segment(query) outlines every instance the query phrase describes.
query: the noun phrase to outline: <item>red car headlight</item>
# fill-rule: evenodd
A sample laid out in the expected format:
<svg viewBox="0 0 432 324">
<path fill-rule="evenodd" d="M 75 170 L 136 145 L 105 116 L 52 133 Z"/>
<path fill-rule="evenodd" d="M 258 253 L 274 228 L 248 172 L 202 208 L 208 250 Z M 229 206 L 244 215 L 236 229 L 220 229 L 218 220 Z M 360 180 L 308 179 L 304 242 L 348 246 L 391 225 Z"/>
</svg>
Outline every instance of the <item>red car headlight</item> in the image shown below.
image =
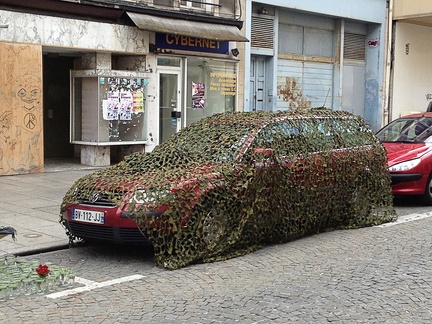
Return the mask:
<svg viewBox="0 0 432 324">
<path fill-rule="evenodd" d="M 417 166 L 421 161 L 421 160 L 422 159 L 419 158 L 415 159 L 399 163 L 389 167 L 389 171 L 392 172 L 403 171 L 407 171 Z"/>
<path fill-rule="evenodd" d="M 173 193 L 169 190 L 148 191 L 143 189 L 144 190 L 137 190 L 131 198 L 130 203 L 149 205 L 155 204 L 162 201 L 166 201 L 172 194 Z"/>
</svg>

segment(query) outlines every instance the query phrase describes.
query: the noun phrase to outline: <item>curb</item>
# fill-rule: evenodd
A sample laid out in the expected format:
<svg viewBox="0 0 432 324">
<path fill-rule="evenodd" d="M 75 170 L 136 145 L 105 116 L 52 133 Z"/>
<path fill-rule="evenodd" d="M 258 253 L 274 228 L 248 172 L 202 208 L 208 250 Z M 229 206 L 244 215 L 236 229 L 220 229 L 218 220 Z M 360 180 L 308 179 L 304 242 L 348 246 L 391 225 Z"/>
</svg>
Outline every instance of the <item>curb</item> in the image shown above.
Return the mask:
<svg viewBox="0 0 432 324">
<path fill-rule="evenodd" d="M 71 245 L 67 244 L 62 244 L 60 245 L 55 245 L 47 247 L 43 247 L 30 250 L 23 251 L 14 253 L 11 254 L 14 254 L 16 256 L 20 256 L 20 257 L 24 256 L 28 256 L 38 254 L 44 253 L 61 250 L 69 249 Z"/>
</svg>

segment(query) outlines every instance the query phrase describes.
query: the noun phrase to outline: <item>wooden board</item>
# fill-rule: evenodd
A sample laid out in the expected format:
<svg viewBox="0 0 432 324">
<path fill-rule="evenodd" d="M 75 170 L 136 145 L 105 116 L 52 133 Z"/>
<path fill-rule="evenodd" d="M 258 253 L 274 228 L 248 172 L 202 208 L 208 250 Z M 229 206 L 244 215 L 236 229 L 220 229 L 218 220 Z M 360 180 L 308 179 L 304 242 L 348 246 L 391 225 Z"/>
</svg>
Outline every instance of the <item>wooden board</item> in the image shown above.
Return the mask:
<svg viewBox="0 0 432 324">
<path fill-rule="evenodd" d="M 43 116 L 42 53 L 41 46 L 3 43 L 0 42 L 0 156 L 0 175 L 18 174 L 43 171 Z"/>
</svg>

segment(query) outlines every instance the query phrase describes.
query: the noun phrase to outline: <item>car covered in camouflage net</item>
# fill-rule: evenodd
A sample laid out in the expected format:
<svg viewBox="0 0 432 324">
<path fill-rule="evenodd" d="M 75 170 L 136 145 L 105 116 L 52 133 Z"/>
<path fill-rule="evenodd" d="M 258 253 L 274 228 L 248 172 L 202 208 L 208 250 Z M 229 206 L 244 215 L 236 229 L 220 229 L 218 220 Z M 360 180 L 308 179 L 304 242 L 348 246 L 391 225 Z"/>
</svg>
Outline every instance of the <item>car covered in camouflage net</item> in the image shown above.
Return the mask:
<svg viewBox="0 0 432 324">
<path fill-rule="evenodd" d="M 156 265 L 174 270 L 192 263 L 221 260 L 247 253 L 267 244 L 282 243 L 304 236 L 332 229 L 349 228 L 375 225 L 395 220 L 385 150 L 362 118 L 343 112 L 319 108 L 292 112 L 240 112 L 217 114 L 194 123 L 177 133 L 149 153 L 134 153 L 115 165 L 83 177 L 72 186 L 63 199 L 60 218 L 72 242 L 77 239 L 126 243 L 151 243 L 154 248 Z"/>
</svg>

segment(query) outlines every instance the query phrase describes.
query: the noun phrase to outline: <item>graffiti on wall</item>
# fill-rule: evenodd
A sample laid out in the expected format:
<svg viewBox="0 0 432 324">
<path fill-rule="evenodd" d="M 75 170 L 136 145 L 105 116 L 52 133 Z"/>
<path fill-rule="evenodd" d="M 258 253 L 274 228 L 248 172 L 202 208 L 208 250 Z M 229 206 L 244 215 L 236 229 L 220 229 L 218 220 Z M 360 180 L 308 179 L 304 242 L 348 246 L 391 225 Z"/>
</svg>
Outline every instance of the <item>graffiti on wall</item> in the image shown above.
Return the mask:
<svg viewBox="0 0 432 324">
<path fill-rule="evenodd" d="M 40 47 L 6 44 L 2 44 L 0 53 L 2 65 L 0 67 L 0 80 L 3 85 L 0 91 L 0 175 L 39 172 L 43 170 L 42 112 L 41 64 Z"/>
<path fill-rule="evenodd" d="M 296 78 L 286 77 L 282 79 L 284 80 L 279 80 L 278 83 L 277 90 L 278 100 L 288 103 L 288 109 L 304 109 L 312 107 L 312 103 L 306 99 L 300 86 Z"/>
</svg>

